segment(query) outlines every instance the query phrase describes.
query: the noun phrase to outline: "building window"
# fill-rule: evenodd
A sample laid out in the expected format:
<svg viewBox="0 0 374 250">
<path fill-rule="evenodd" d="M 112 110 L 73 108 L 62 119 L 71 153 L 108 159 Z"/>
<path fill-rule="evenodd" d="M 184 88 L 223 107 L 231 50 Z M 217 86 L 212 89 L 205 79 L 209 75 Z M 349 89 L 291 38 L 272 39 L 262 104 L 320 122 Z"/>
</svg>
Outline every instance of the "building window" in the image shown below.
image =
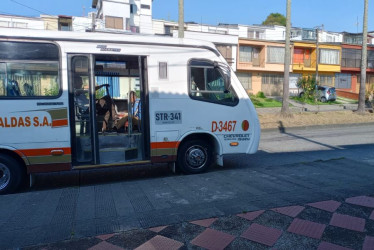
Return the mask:
<svg viewBox="0 0 374 250">
<path fill-rule="evenodd" d="M 343 48 L 342 53 L 342 61 L 341 63 L 342 67 L 353 68 L 360 68 L 361 62 L 361 50 L 355 49 L 347 49 Z"/>
<path fill-rule="evenodd" d="M 231 46 L 223 45 L 216 45 L 216 47 L 221 54 L 231 66 L 234 60 L 234 58 L 232 56 L 232 48 Z"/>
<path fill-rule="evenodd" d="M 319 75 L 319 85 L 329 86 L 333 87 L 334 85 L 334 76 L 330 75 Z"/>
<path fill-rule="evenodd" d="M 131 4 L 130 7 L 130 13 L 132 14 L 136 14 L 137 12 L 137 5 L 135 4 Z"/>
<path fill-rule="evenodd" d="M 168 73 L 167 66 L 167 62 L 159 62 L 159 79 L 168 79 Z"/>
<path fill-rule="evenodd" d="M 358 35 L 344 35 L 343 37 L 343 41 L 344 43 L 353 44 L 362 45 L 362 35 L 356 36 Z"/>
<path fill-rule="evenodd" d="M 172 35 L 171 31 L 171 27 L 169 26 L 164 26 L 165 33 L 164 31 L 165 35 Z"/>
<path fill-rule="evenodd" d="M 263 31 L 249 30 L 248 29 L 247 34 L 248 38 L 253 39 L 264 39 L 264 33 Z"/>
<path fill-rule="evenodd" d="M 242 62 L 252 62 L 253 66 L 260 66 L 260 48 L 248 46 L 240 46 L 239 49 L 239 61 Z"/>
<path fill-rule="evenodd" d="M 285 48 L 283 47 L 275 47 L 269 46 L 267 50 L 267 59 L 268 63 L 284 63 L 285 53 Z"/>
<path fill-rule="evenodd" d="M 60 23 L 60 29 L 58 30 L 65 31 L 71 31 L 71 25 L 68 23 Z"/>
<path fill-rule="evenodd" d="M 226 89 L 228 83 L 224 82 L 230 77 L 226 77 L 223 72 L 225 71 L 229 72 L 228 68 L 225 70 L 218 67 L 212 62 L 204 60 L 191 60 L 189 64 L 189 94 L 191 98 L 196 100 L 216 103 L 225 105 L 234 106 L 238 103 L 238 99 L 236 94 L 232 88 Z"/>
<path fill-rule="evenodd" d="M 319 63 L 323 64 L 338 65 L 339 65 L 340 50 L 326 49 L 320 49 L 319 62 Z"/>
<path fill-rule="evenodd" d="M 240 82 L 244 88 L 244 89 L 248 90 L 252 90 L 252 74 L 250 73 L 237 73 L 237 76 Z"/>
<path fill-rule="evenodd" d="M 283 85 L 284 77 L 284 75 L 280 74 L 263 74 L 262 77 L 262 84 L 268 84 L 279 85 Z"/>
<path fill-rule="evenodd" d="M 239 58 L 240 62 L 252 62 L 252 54 L 253 48 L 249 46 L 240 46 L 239 54 Z"/>
<path fill-rule="evenodd" d="M 123 22 L 123 18 L 121 17 L 119 17 L 105 16 L 105 27 L 111 29 L 119 29 L 123 30 L 124 27 Z"/>
<path fill-rule="evenodd" d="M 302 64 L 306 67 L 310 67 L 311 65 L 311 50 L 309 49 L 294 48 L 293 60 L 293 64 L 298 64 L 302 65 Z"/>
<path fill-rule="evenodd" d="M 367 67 L 371 69 L 373 69 L 374 67 L 374 52 L 373 50 L 369 50 L 367 56 L 367 60 L 368 62 Z"/>
<path fill-rule="evenodd" d="M 351 87 L 351 74 L 349 74 L 337 73 L 335 76 L 335 86 L 336 88 L 345 89 L 350 89 Z"/>
<path fill-rule="evenodd" d="M 142 4 L 141 3 L 141 8 L 144 9 L 150 9 L 150 5 Z"/>
</svg>

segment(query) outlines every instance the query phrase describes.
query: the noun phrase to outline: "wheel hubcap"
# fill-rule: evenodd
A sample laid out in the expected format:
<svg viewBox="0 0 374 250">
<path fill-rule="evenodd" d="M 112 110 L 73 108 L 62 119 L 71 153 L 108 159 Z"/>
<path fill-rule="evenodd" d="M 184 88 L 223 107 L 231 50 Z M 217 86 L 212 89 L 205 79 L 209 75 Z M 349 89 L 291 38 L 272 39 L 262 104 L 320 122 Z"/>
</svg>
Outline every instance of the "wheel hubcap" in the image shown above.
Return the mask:
<svg viewBox="0 0 374 250">
<path fill-rule="evenodd" d="M 9 168 L 5 165 L 0 163 L 0 190 L 4 189 L 9 183 L 10 179 L 10 173 Z"/>
<path fill-rule="evenodd" d="M 188 165 L 189 165 L 193 168 L 199 168 L 203 167 L 206 162 L 207 159 L 206 150 L 200 146 L 193 146 L 189 148 L 186 153 L 186 158 Z"/>
</svg>

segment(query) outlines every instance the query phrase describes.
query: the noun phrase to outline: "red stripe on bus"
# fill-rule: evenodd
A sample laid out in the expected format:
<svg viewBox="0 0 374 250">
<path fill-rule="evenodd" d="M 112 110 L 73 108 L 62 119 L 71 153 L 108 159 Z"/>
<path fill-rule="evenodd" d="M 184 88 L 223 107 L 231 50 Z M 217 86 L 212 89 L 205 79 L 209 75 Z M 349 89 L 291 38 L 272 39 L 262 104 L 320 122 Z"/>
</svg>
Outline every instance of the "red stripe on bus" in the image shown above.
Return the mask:
<svg viewBox="0 0 374 250">
<path fill-rule="evenodd" d="M 52 123 L 52 127 L 57 127 L 68 126 L 68 120 L 66 119 L 63 119 L 59 120 L 53 120 Z"/>
<path fill-rule="evenodd" d="M 64 155 L 70 155 L 71 153 L 71 148 L 44 148 L 40 149 L 23 149 L 18 151 L 28 157 L 31 156 L 48 156 L 52 155 L 51 151 L 56 150 L 62 150 L 64 151 Z"/>
<path fill-rule="evenodd" d="M 176 141 L 172 142 L 155 142 L 151 143 L 151 149 L 159 149 L 174 148 L 178 148 L 178 147 L 180 143 L 179 141 Z"/>
</svg>

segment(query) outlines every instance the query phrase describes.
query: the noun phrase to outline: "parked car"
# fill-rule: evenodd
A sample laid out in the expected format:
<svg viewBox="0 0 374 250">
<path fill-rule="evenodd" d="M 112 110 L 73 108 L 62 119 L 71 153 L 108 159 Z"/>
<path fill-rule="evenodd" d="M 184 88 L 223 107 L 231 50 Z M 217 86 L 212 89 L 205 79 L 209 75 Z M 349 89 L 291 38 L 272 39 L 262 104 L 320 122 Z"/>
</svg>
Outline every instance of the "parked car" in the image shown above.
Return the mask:
<svg viewBox="0 0 374 250">
<path fill-rule="evenodd" d="M 337 97 L 336 91 L 334 87 L 326 86 L 318 86 L 317 91 L 318 100 L 322 102 L 333 101 L 335 101 Z M 299 97 L 303 97 L 304 95 L 304 91 L 300 92 Z"/>
</svg>

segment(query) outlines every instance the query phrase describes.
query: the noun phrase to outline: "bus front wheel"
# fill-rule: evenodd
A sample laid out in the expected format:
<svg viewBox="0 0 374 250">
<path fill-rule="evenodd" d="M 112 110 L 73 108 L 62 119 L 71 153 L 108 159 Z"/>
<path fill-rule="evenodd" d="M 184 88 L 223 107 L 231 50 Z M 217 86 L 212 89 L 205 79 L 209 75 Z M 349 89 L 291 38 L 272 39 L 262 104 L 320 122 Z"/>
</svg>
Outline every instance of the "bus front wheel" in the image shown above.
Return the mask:
<svg viewBox="0 0 374 250">
<path fill-rule="evenodd" d="M 9 156 L 4 154 L 0 154 L 0 194 L 4 194 L 13 192 L 15 191 L 21 186 L 25 176 L 25 174 L 24 170 L 17 160 Z"/>
<path fill-rule="evenodd" d="M 212 152 L 209 144 L 201 140 L 193 140 L 183 143 L 180 147 L 178 153 L 177 160 L 177 164 L 180 169 L 185 173 L 190 174 L 195 174 L 203 172 L 207 170 L 210 166 L 212 162 Z"/>
</svg>

